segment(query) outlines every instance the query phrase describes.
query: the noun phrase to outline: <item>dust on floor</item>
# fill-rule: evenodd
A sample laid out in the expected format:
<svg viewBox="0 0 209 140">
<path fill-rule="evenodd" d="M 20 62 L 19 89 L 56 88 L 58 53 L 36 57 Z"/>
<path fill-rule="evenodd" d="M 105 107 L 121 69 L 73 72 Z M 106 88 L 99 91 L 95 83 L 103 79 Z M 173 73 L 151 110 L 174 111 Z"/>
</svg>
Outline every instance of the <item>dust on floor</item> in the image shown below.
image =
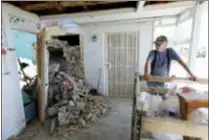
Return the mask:
<svg viewBox="0 0 209 140">
<path fill-rule="evenodd" d="M 131 125 L 132 103 L 132 98 L 112 98 L 111 97 L 110 102 L 112 108 L 110 112 L 106 116 L 91 124 L 90 124 L 89 128 L 84 128 L 72 134 L 64 133 L 66 134 L 58 137 L 57 137 L 49 135 L 49 122 L 48 122 L 43 126 L 42 126 L 36 121 L 31 122 L 25 131 L 21 134 L 20 134 L 18 139 L 23 140 L 128 140 L 130 139 L 131 129 Z"/>
</svg>

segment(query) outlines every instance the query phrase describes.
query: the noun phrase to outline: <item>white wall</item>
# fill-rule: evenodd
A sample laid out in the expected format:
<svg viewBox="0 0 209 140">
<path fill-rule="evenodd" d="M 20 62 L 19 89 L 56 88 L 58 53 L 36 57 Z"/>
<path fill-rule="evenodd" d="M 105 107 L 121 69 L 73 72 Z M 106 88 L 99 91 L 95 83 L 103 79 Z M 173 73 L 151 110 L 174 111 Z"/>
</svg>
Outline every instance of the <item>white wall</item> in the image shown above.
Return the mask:
<svg viewBox="0 0 209 140">
<path fill-rule="evenodd" d="M 153 37 L 153 22 L 151 21 L 146 21 L 148 22 L 134 23 L 121 23 L 113 24 L 115 23 L 110 23 L 103 25 L 88 25 L 76 28 L 69 28 L 69 32 L 74 32 L 80 33 L 83 35 L 84 39 L 84 60 L 85 74 L 87 82 L 91 84 L 96 88 L 97 86 L 97 81 L 99 68 L 101 68 L 102 72 L 100 86 L 99 90 L 102 94 L 107 95 L 108 95 L 108 88 L 107 77 L 105 61 L 105 42 L 104 37 L 105 33 L 112 32 L 134 31 L 139 31 L 140 35 L 139 44 L 139 71 L 142 75 L 144 71 L 144 64 L 147 56 L 152 47 Z M 92 42 L 91 38 L 94 33 L 97 37 L 97 41 L 96 42 Z"/>
<path fill-rule="evenodd" d="M 12 135 L 17 135 L 26 125 L 25 115 L 24 110 L 22 97 L 20 88 L 19 77 L 17 68 L 16 57 L 16 52 L 14 51 L 10 51 L 8 50 L 14 49 L 14 45 L 11 33 L 11 29 L 15 29 L 36 33 L 34 32 L 38 32 L 38 30 L 35 24 L 39 22 L 39 17 L 33 14 L 26 12 L 8 4 L 2 3 L 2 43 L 3 41 L 1 48 L 7 50 L 7 54 L 4 56 L 2 56 L 2 70 L 1 74 L 2 78 L 2 140 L 5 140 Z M 21 20 L 15 21 L 14 19 L 19 19 L 17 18 L 24 19 L 24 22 L 17 22 Z"/>
<path fill-rule="evenodd" d="M 14 48 L 14 45 L 13 45 L 10 27 L 8 23 L 7 16 L 4 12 L 3 15 L 3 19 L 2 21 L 4 25 L 5 37 L 6 38 L 3 46 L 1 47 L 7 50 L 7 54 L 4 56 L 2 56 L 3 61 L 2 62 L 2 113 L 2 136 L 3 140 L 7 139 L 9 136 L 17 134 L 24 128 L 26 124 L 25 121 L 25 116 L 23 107 L 23 103 L 20 88 L 20 86 L 18 74 L 16 62 L 16 56 L 15 51 L 8 51 L 7 48 Z"/>
<path fill-rule="evenodd" d="M 41 20 L 50 20 L 55 23 L 60 21 L 58 20 L 69 20 L 74 21 L 74 22 L 79 24 L 94 23 L 104 22 L 115 21 L 119 21 L 124 20 L 122 21 L 132 20 L 136 20 L 144 18 L 149 18 L 147 19 L 158 17 L 172 16 L 177 14 L 187 9 L 188 8 L 193 7 L 195 3 L 195 1 L 184 1 L 180 2 L 175 2 L 166 4 L 158 5 L 154 5 L 143 7 L 137 11 L 135 8 L 122 8 L 111 10 L 104 10 L 88 12 L 83 12 L 72 14 L 62 14 L 41 16 Z"/>
<path fill-rule="evenodd" d="M 2 74 L 2 140 L 6 140 L 9 136 L 18 134 L 25 126 L 26 124 L 24 111 L 23 107 L 23 103 L 21 94 L 20 89 L 18 78 L 16 62 L 15 60 L 16 60 L 15 52 L 8 52 L 7 55 L 9 56 L 7 60 L 8 64 L 8 66 L 7 64 L 10 73 L 7 75 Z M 4 67 L 4 66 L 5 65 L 1 66 Z"/>
</svg>

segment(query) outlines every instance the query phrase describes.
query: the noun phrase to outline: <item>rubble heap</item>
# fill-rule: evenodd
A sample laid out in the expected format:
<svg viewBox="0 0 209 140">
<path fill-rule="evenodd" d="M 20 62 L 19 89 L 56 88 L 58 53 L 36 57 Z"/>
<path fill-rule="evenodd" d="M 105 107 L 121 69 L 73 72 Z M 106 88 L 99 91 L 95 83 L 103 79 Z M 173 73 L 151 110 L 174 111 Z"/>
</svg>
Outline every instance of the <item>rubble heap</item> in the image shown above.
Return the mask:
<svg viewBox="0 0 209 140">
<path fill-rule="evenodd" d="M 79 56 L 80 56 L 77 48 L 74 47 L 73 49 L 65 44 L 65 42 L 63 46 L 62 40 L 58 42 L 62 42 L 56 45 L 63 47 L 64 55 L 68 61 L 69 67 L 69 71 L 67 72 L 60 71 L 60 64 L 56 62 L 49 60 L 49 81 L 48 104 L 48 108 L 47 113 L 49 117 L 53 118 L 57 123 L 52 122 L 52 124 L 56 124 L 59 126 L 66 126 L 70 127 L 71 131 L 81 127 L 86 127 L 89 122 L 94 121 L 102 116 L 109 111 L 110 108 L 100 100 L 93 98 L 89 93 L 91 87 L 84 79 L 80 78 L 83 77 L 82 70 L 81 66 L 78 65 L 82 64 L 76 61 L 80 61 Z M 55 41 L 54 45 L 55 44 L 59 41 Z M 78 71 L 79 68 L 82 71 Z"/>
<path fill-rule="evenodd" d="M 57 39 L 53 39 L 55 40 L 51 40 L 47 42 L 48 49 L 62 49 L 63 51 L 64 57 L 66 58 L 68 65 L 68 69 L 67 74 L 69 74 L 69 75 L 83 79 L 84 78 L 84 74 L 83 61 L 81 59 L 81 53 L 80 46 L 69 46 L 67 41 L 61 41 Z"/>
</svg>

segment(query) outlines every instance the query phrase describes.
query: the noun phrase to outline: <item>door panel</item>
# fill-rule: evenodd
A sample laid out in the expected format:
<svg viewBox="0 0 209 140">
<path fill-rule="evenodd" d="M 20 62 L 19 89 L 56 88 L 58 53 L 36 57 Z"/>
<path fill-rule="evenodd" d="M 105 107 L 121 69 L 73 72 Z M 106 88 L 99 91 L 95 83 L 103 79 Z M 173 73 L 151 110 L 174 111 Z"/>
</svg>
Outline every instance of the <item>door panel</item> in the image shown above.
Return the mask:
<svg viewBox="0 0 209 140">
<path fill-rule="evenodd" d="M 137 70 L 138 66 L 138 48 L 139 36 L 138 32 L 124 32 L 120 33 L 107 33 L 106 36 L 107 43 L 107 47 L 106 52 L 107 50 L 107 54 L 108 74 L 109 95 L 112 96 L 132 96 L 133 92 L 133 86 L 134 74 Z"/>
</svg>

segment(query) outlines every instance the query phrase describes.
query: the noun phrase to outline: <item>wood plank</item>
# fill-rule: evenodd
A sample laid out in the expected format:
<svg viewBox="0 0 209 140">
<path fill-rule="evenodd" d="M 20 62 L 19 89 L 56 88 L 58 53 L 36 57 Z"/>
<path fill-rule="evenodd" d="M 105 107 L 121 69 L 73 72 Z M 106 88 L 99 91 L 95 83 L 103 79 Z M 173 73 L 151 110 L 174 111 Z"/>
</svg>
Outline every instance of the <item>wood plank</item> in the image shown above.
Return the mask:
<svg viewBox="0 0 209 140">
<path fill-rule="evenodd" d="M 204 79 L 198 78 L 198 81 L 191 81 L 187 78 L 179 77 L 165 77 L 151 76 L 147 78 L 149 79 L 147 79 L 142 76 L 140 76 L 140 80 L 142 81 L 145 80 L 143 81 L 158 82 L 171 82 L 175 80 L 179 80 L 191 82 L 202 84 L 208 84 L 208 79 Z"/>
<path fill-rule="evenodd" d="M 72 1 L 74 2 L 70 1 L 63 1 L 59 3 L 64 7 L 69 7 L 84 6 L 91 6 L 99 4 L 105 4 L 118 3 L 122 1 L 93 1 L 95 2 L 87 1 Z"/>
<path fill-rule="evenodd" d="M 145 117 L 147 118 L 143 118 L 143 130 L 151 132 L 158 132 L 167 133 L 183 135 L 188 136 L 200 138 L 208 138 L 208 125 L 206 124 L 195 124 L 188 121 L 177 120 L 169 119 L 160 119 L 155 117 L 151 118 L 149 117 Z"/>
<path fill-rule="evenodd" d="M 45 74 L 44 76 L 45 72 L 45 60 L 44 62 L 45 58 L 45 47 L 46 33 L 44 28 L 38 35 L 37 44 L 37 57 L 38 55 L 37 62 L 37 67 L 38 83 L 38 105 L 39 111 L 38 109 L 39 114 L 39 118 L 42 124 L 43 122 L 44 124 L 45 118 Z"/>
<path fill-rule="evenodd" d="M 79 35 L 80 47 L 80 53 L 81 61 L 82 69 L 82 73 L 84 73 L 84 77 L 85 77 L 85 73 L 84 68 L 85 67 L 84 62 L 84 42 L 83 35 Z"/>
<path fill-rule="evenodd" d="M 200 108 L 201 107 L 207 107 L 208 109 L 208 98 L 204 100 L 198 100 L 194 98 L 192 100 L 188 100 L 185 98 L 186 97 L 179 94 L 177 94 L 179 99 L 180 107 L 180 111 L 181 119 L 184 120 L 188 120 L 190 116 L 190 113 L 196 109 Z M 183 139 L 185 140 L 189 140 L 193 139 L 193 138 L 186 136 L 184 136 Z M 199 139 L 194 139 L 197 140 L 201 140 Z"/>
<path fill-rule="evenodd" d="M 30 4 L 24 5 L 23 8 L 27 10 L 37 10 L 48 9 L 52 9 L 57 7 L 58 6 L 62 6 L 58 4 L 60 3 L 56 2 L 46 2 L 44 3 Z"/>
<path fill-rule="evenodd" d="M 67 29 L 62 28 L 58 27 L 47 27 L 46 29 L 45 27 L 45 31 L 46 33 L 45 38 L 46 40 L 50 40 L 53 36 L 60 36 L 69 34 L 69 31 L 68 33 Z"/>
<path fill-rule="evenodd" d="M 93 6 L 99 4 L 105 4 L 118 3 L 121 1 L 99 1 L 95 2 L 87 1 L 55 1 L 51 2 L 45 2 L 34 4 L 30 4 L 24 5 L 24 8 L 28 10 L 43 10 L 47 9 L 60 8 L 58 7 L 62 8 L 69 7 L 84 6 L 82 7 L 89 6 Z"/>
<path fill-rule="evenodd" d="M 208 100 L 195 100 L 187 102 L 188 106 L 188 108 L 195 108 L 196 109 L 201 107 L 208 108 L 209 104 L 208 106 Z"/>
<path fill-rule="evenodd" d="M 166 9 L 178 7 L 189 7 L 187 8 L 195 6 L 195 1 L 177 1 L 175 2 L 174 2 L 163 4 L 150 5 L 146 5 L 144 8 L 144 10 L 149 11 L 153 10 L 154 8 L 155 10 L 162 9 Z"/>
<path fill-rule="evenodd" d="M 137 81 L 136 88 L 136 93 L 139 93 L 137 94 L 141 93 L 141 88 L 139 83 Z"/>
<path fill-rule="evenodd" d="M 137 4 L 137 7 L 136 12 L 141 12 L 144 6 L 146 1 L 141 1 L 139 0 Z"/>
<path fill-rule="evenodd" d="M 141 87 L 138 91 L 140 90 L 142 92 L 154 93 L 153 92 L 155 93 L 159 93 L 164 94 L 168 93 L 169 89 L 167 88 L 162 88 L 154 87 L 156 88 L 152 87 Z"/>
</svg>

